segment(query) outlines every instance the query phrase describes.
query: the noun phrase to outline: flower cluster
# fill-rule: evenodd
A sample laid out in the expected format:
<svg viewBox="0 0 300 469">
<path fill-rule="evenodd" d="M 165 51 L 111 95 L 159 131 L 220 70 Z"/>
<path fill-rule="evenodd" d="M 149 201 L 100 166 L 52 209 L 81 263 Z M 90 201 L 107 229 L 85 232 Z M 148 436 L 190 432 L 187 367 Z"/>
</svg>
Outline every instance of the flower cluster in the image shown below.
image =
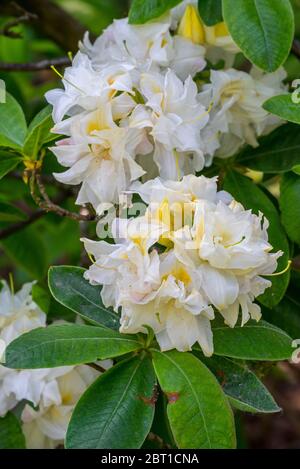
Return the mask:
<svg viewBox="0 0 300 469">
<path fill-rule="evenodd" d="M 75 405 L 82 394 L 98 375 L 96 371 L 84 365 L 73 367 L 63 367 L 52 369 L 30 370 L 13 370 L 0 365 L 0 416 L 5 416 L 8 411 L 16 407 L 18 403 L 26 402 L 21 413 L 22 429 L 25 436 L 27 448 L 54 448 L 63 443 L 70 418 Z M 0 340 L 4 342 L 6 346 L 12 341 L 24 333 L 36 328 L 46 326 L 46 315 L 31 298 L 32 284 L 25 284 L 18 293 L 13 294 L 6 283 L 2 281 L 0 295 Z"/>
<path fill-rule="evenodd" d="M 145 332 L 145 326 L 151 326 L 162 350 L 177 349 L 181 351 L 191 350 L 195 342 L 199 343 L 205 355 L 213 354 L 213 337 L 210 321 L 214 319 L 216 312 L 221 314 L 229 327 L 236 326 L 241 308 L 241 324 L 243 325 L 251 318 L 258 321 L 261 316 L 260 307 L 254 303 L 255 298 L 264 292 L 272 283 L 263 277 L 276 271 L 278 257 L 283 253 L 270 253 L 273 247 L 269 244 L 267 232 L 268 224 L 261 214 L 257 216 L 246 210 L 227 193 L 223 191 L 218 192 L 216 178 L 211 179 L 191 175 L 183 177 L 182 182 L 164 181 L 159 178 L 144 183 L 136 183 L 133 189 L 149 205 L 144 216 L 131 219 L 115 219 L 113 225 L 115 244 L 99 241 L 83 240 L 88 253 L 94 257 L 94 263 L 84 275 L 91 283 L 104 285 L 101 294 L 104 305 L 113 307 L 117 311 L 121 308 L 121 332 L 130 333 Z"/>
<path fill-rule="evenodd" d="M 238 49 L 230 36 L 224 23 L 211 27 L 206 27 L 200 18 L 195 1 L 185 1 L 162 17 L 142 25 L 130 25 L 127 18 L 114 21 L 93 44 L 85 37 L 80 50 L 63 77 L 64 89 L 52 90 L 45 95 L 53 106 L 54 132 L 65 136 L 52 150 L 61 164 L 69 169 L 54 176 L 61 182 L 73 185 L 81 185 L 77 200 L 78 204 L 91 203 L 99 213 L 103 203 L 118 203 L 120 193 L 130 187 L 131 183 L 143 177 L 144 181 L 158 176 L 170 180 L 179 180 L 183 175 L 194 174 L 211 164 L 214 156 L 223 157 L 231 156 L 245 143 L 256 146 L 258 136 L 268 133 L 282 122 L 277 118 L 271 117 L 262 107 L 262 103 L 271 96 L 284 92 L 284 70 L 269 75 L 252 68 L 250 74 L 232 68 Z M 225 61 L 225 68 L 208 71 L 208 63 L 213 65 L 221 59 Z"/>
</svg>

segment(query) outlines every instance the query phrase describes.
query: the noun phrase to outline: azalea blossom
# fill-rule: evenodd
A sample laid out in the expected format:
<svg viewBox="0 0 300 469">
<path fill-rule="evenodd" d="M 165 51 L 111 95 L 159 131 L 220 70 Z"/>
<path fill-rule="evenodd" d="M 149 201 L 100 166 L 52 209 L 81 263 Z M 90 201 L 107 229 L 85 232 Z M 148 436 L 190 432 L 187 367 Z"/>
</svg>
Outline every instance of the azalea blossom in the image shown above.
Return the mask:
<svg viewBox="0 0 300 469">
<path fill-rule="evenodd" d="M 21 290 L 15 294 L 12 293 L 7 283 L 2 280 L 0 294 L 0 337 L 3 349 L 13 340 L 22 334 L 38 327 L 45 325 L 46 319 L 46 315 L 32 299 L 31 292 L 33 284 L 31 283 L 24 284 Z M 16 379 L 18 372 L 4 367 L 0 365 L 0 416 L 3 416 L 17 404 L 18 400 L 17 396 L 12 390 L 9 383 Z M 5 354 L 2 349 L 3 362 L 5 358 Z"/>
<path fill-rule="evenodd" d="M 94 256 L 95 262 L 84 275 L 93 284 L 102 284 L 103 288 L 101 292 L 103 303 L 107 306 L 113 306 L 117 312 L 121 306 L 120 331 L 126 333 L 146 332 L 145 325 L 152 327 L 162 350 L 176 348 L 181 351 L 190 350 L 193 344 L 198 341 L 206 355 L 210 355 L 212 351 L 212 333 L 209 325 L 214 316 L 213 310 L 205 301 L 195 287 L 193 280 L 193 272 L 186 269 L 176 258 L 173 252 L 159 255 L 153 247 L 168 228 L 160 224 L 151 223 L 151 228 L 146 218 L 129 220 L 115 220 L 114 232 L 122 226 L 118 236 L 122 235 L 121 242 L 111 245 L 103 241 L 97 242 L 83 240 L 88 253 Z"/>
<path fill-rule="evenodd" d="M 138 150 L 139 154 L 148 153 L 152 148 L 143 129 L 138 129 L 118 126 L 114 121 L 111 103 L 107 102 L 100 105 L 96 111 L 86 112 L 63 121 L 54 128 L 55 132 L 69 136 L 52 149 L 61 165 L 71 168 L 63 173 L 55 173 L 56 179 L 63 183 L 74 185 L 82 184 L 76 202 L 79 204 L 92 203 L 95 209 L 103 202 L 118 202 L 120 193 L 128 188 L 131 182 L 137 179 L 144 174 L 144 170 L 135 162 L 134 157 Z"/>
<path fill-rule="evenodd" d="M 120 20 L 115 20 L 93 44 L 89 41 L 88 35 L 86 34 L 80 49 L 89 56 L 95 69 L 100 71 L 109 64 L 113 64 L 124 63 L 132 65 L 137 72 L 160 72 L 170 67 L 174 69 L 180 78 L 184 80 L 190 75 L 194 76 L 198 72 L 205 68 L 206 62 L 204 59 L 205 49 L 201 46 L 185 40 L 176 35 L 172 36 L 170 31 L 171 23 L 171 16 L 167 14 L 157 20 L 141 25 L 132 25 L 128 23 L 128 17 Z"/>
<path fill-rule="evenodd" d="M 115 219 L 113 226 L 113 233 L 116 244 L 83 240 L 88 253 L 94 257 L 94 263 L 84 275 L 93 285 L 100 284 L 104 286 L 101 293 L 104 304 L 112 307 L 117 311 L 121 308 L 120 331 L 128 333 L 145 332 L 145 325 L 152 327 L 162 351 L 176 348 L 181 351 L 191 350 L 194 343 L 198 342 L 207 356 L 213 354 L 213 336 L 210 324 L 217 311 L 223 316 L 227 325 L 234 327 L 238 320 L 240 308 L 242 312 L 242 326 L 251 318 L 257 320 L 261 318 L 260 307 L 253 301 L 272 284 L 265 276 L 273 273 L 277 267 L 277 259 L 282 253 L 271 253 L 272 247 L 268 241 L 268 223 L 261 214 L 257 216 L 246 210 L 227 193 L 217 191 L 216 178 L 210 179 L 191 175 L 185 177 L 179 182 L 158 179 L 142 184 L 134 183 L 132 191 L 137 191 L 149 206 L 144 216 L 129 220 Z"/>
<path fill-rule="evenodd" d="M 246 143 L 254 147 L 258 146 L 257 138 L 270 132 L 283 123 L 278 117 L 271 115 L 263 109 L 263 103 L 269 98 L 286 92 L 286 87 L 282 84 L 286 74 L 284 70 L 280 68 L 276 73 L 264 74 L 254 68 L 250 74 L 232 69 L 226 70 L 211 70 L 211 83 L 204 85 L 203 90 L 200 94 L 200 101 L 207 105 L 212 104 L 209 127 L 215 130 L 216 138 L 220 138 L 220 147 L 217 153 L 217 157 L 225 157 L 234 155 L 242 145 Z"/>
<path fill-rule="evenodd" d="M 161 176 L 166 179 L 180 179 L 182 175 L 203 169 L 205 161 L 202 149 L 201 131 L 206 125 L 209 119 L 206 109 L 200 102 L 196 85 L 190 77 L 183 83 L 172 70 L 168 70 L 165 76 L 161 74 L 142 74 L 140 82 L 141 93 L 145 98 L 145 105 L 139 105 L 129 118 L 129 127 L 149 128 L 154 144 L 154 161 L 157 165 Z"/>
<path fill-rule="evenodd" d="M 270 97 L 285 91 L 283 83 L 286 74 L 282 69 L 272 74 L 265 74 L 255 69 L 248 73 L 233 69 L 211 70 L 210 82 L 206 74 L 196 75 L 206 67 L 205 57 L 226 59 L 226 53 L 233 58 L 238 50 L 228 32 L 225 23 L 219 23 L 212 27 L 207 27 L 202 20 L 195 1 L 185 1 L 161 17 L 140 25 L 130 24 L 128 18 L 115 20 L 92 45 L 86 33 L 78 53 L 62 78 L 64 88 L 47 92 L 46 97 L 53 107 L 54 133 L 65 136 L 51 150 L 66 171 L 53 174 L 62 183 L 80 187 L 76 201 L 79 205 L 91 204 L 99 215 L 108 204 L 118 204 L 122 193 L 129 190 L 132 183 L 140 180 L 144 182 L 159 176 L 166 180 L 180 181 L 183 176 L 198 173 L 212 164 L 214 157 L 231 157 L 245 144 L 258 146 L 258 137 L 267 134 L 284 122 L 276 116 L 272 116 L 263 109 L 263 103 Z"/>
<path fill-rule="evenodd" d="M 39 397 L 38 403 L 38 407 L 34 409 L 31 405 L 26 404 L 21 416 L 22 424 L 22 428 L 26 441 L 26 447 L 29 449 L 53 449 L 64 443 L 68 425 L 75 406 L 81 396 L 88 387 L 100 374 L 87 366 L 82 365 L 75 367 L 62 367 L 49 370 L 34 370 L 37 372 L 35 378 L 44 384 Z M 107 366 L 111 366 L 109 362 Z M 40 376 L 44 373 L 44 377 Z"/>
<path fill-rule="evenodd" d="M 86 366 L 69 366 L 50 369 L 20 370 L 10 369 L 0 365 L 0 416 L 3 417 L 19 403 L 28 401 L 21 414 L 21 422 L 27 448 L 54 448 L 63 443 L 71 415 L 76 403 L 82 394 L 87 388 L 99 375 L 97 371 Z M 0 301 L 0 340 L 3 348 L 21 335 L 36 328 L 46 326 L 46 315 L 32 299 L 32 291 L 33 283 L 25 284 L 18 293 L 12 292 L 6 282 L 1 282 Z M 111 361 L 108 360 L 100 364 L 105 368 L 111 367 Z M 5 354 L 1 349 L 1 355 L 5 364 Z"/>
</svg>

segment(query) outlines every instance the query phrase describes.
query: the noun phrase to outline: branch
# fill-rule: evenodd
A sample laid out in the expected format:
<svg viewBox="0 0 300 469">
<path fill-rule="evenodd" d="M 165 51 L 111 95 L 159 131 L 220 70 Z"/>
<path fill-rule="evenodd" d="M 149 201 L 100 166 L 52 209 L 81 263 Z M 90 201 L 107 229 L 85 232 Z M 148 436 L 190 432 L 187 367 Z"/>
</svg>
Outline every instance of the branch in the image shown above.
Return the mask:
<svg viewBox="0 0 300 469">
<path fill-rule="evenodd" d="M 32 170 L 30 181 L 30 186 L 31 194 L 34 200 L 38 206 L 42 209 L 47 212 L 53 212 L 63 217 L 67 217 L 72 219 L 76 221 L 91 221 L 96 220 L 96 216 L 92 214 L 86 209 L 83 210 L 87 213 L 78 213 L 72 212 L 62 207 L 56 203 L 51 200 L 48 195 L 42 181 L 41 176 L 36 170 Z M 35 190 L 35 182 L 37 185 L 40 193 L 43 199 L 36 195 Z"/>
<path fill-rule="evenodd" d="M 47 36 L 59 45 L 63 50 L 67 51 L 76 52 L 78 49 L 78 43 L 82 38 L 87 28 L 84 26 L 57 4 L 50 0 L 19 0 L 19 5 L 29 13 L 37 17 L 31 23 L 33 27 L 41 32 L 43 36 Z M 18 16 L 15 9 L 12 8 L 12 3 L 8 0 L 1 0 L 0 13 L 5 14 L 11 14 L 14 16 Z"/>
<path fill-rule="evenodd" d="M 12 31 L 12 28 L 21 24 L 22 23 L 29 22 L 37 18 L 38 17 L 34 14 L 29 13 L 24 10 L 22 10 L 22 12 L 21 16 L 17 17 L 17 19 L 9 21 L 0 31 L 0 35 L 3 35 L 7 37 L 14 38 L 21 38 L 23 37 L 21 33 L 19 32 Z"/>
<path fill-rule="evenodd" d="M 61 67 L 70 65 L 72 63 L 68 57 L 62 57 L 50 60 L 42 60 L 38 62 L 28 63 L 10 63 L 0 62 L 0 70 L 5 71 L 36 71 L 48 69 L 52 66 L 56 66 Z"/>
</svg>

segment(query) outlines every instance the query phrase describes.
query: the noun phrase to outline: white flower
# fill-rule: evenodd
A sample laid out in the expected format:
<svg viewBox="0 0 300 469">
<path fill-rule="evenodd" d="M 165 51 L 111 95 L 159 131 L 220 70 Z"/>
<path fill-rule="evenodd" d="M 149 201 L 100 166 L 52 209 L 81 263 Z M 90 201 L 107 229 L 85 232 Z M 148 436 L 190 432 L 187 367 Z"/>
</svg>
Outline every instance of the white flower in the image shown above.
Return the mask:
<svg viewBox="0 0 300 469">
<path fill-rule="evenodd" d="M 78 52 L 73 61 L 71 67 L 66 68 L 63 79 L 64 89 L 55 89 L 47 92 L 45 96 L 48 101 L 53 107 L 53 118 L 54 122 L 60 122 L 65 115 L 73 115 L 84 110 L 93 110 L 97 108 L 99 102 L 101 102 L 105 99 L 113 99 L 118 92 L 125 93 L 132 93 L 133 79 L 131 75 L 133 66 L 125 63 L 121 63 L 114 65 L 108 65 L 101 71 L 96 71 L 87 55 Z"/>
<path fill-rule="evenodd" d="M 135 162 L 134 157 L 137 151 L 141 154 L 150 152 L 152 147 L 148 142 L 144 131 L 138 129 L 118 126 L 113 119 L 111 103 L 107 102 L 100 105 L 96 111 L 83 113 L 68 119 L 55 127 L 55 131 L 69 136 L 69 139 L 61 141 L 52 150 L 61 165 L 71 168 L 63 173 L 55 173 L 56 179 L 63 183 L 74 185 L 82 184 L 76 202 L 80 204 L 91 203 L 97 210 L 98 205 L 104 202 L 118 202 L 120 193 L 128 188 L 131 182 L 137 179 L 144 174 L 143 169 Z"/>
<path fill-rule="evenodd" d="M 46 325 L 46 316 L 32 299 L 31 292 L 33 284 L 29 283 L 25 284 L 17 294 L 12 293 L 6 282 L 2 281 L 0 293 L 0 337 L 1 341 L 5 347 L 13 340 L 22 334 L 38 327 Z M 18 377 L 18 372 L 4 367 L 0 365 L 0 416 L 3 416 L 18 403 L 18 399 L 10 386 L 10 382 Z M 4 349 L 1 354 L 3 356 Z"/>
<path fill-rule="evenodd" d="M 149 205 L 145 215 L 131 220 L 115 220 L 113 230 L 116 245 L 100 242 L 84 240 L 87 252 L 93 255 L 96 260 L 84 276 L 93 284 L 103 284 L 101 293 L 104 304 L 113 307 L 117 312 L 121 307 L 121 324 L 120 331 L 128 333 L 145 332 L 145 325 L 152 327 L 162 350 L 176 348 L 181 351 L 190 350 L 194 343 L 198 342 L 207 356 L 213 354 L 213 340 L 210 321 L 214 319 L 214 311 L 218 311 L 224 318 L 227 325 L 234 328 L 241 308 L 243 325 L 251 318 L 258 321 L 261 316 L 260 307 L 254 303 L 255 298 L 263 293 L 272 283 L 263 277 L 273 273 L 277 267 L 277 260 L 282 253 L 271 253 L 272 247 L 268 241 L 268 223 L 261 214 L 257 216 L 246 210 L 227 193 L 217 191 L 216 178 L 212 179 L 190 175 L 177 182 L 158 179 L 142 184 L 135 183 L 132 187 Z"/>
<path fill-rule="evenodd" d="M 0 285 L 1 290 L 0 291 L 0 338 L 5 341 L 7 345 L 18 336 L 30 330 L 44 325 L 46 320 L 46 315 L 32 299 L 31 291 L 34 283 L 30 283 L 24 284 L 20 291 L 15 294 L 11 292 L 10 288 L 6 282 L 2 281 Z"/>
<path fill-rule="evenodd" d="M 159 174 L 166 179 L 180 179 L 183 174 L 202 170 L 204 165 L 204 156 L 201 149 L 202 144 L 200 131 L 204 128 L 210 118 L 204 106 L 198 101 L 198 93 L 196 85 L 190 76 L 184 83 L 169 69 L 165 76 L 157 73 L 146 73 L 141 75 L 140 86 L 141 92 L 146 101 L 144 106 L 138 106 L 129 118 L 129 126 L 140 128 L 150 128 L 150 134 L 153 138 L 154 144 L 154 160 L 159 169 Z"/>
<path fill-rule="evenodd" d="M 220 149 L 217 153 L 217 156 L 222 157 L 232 156 L 245 142 L 254 147 L 258 146 L 257 138 L 270 132 L 283 122 L 283 121 L 264 110 L 262 106 L 267 99 L 275 95 L 285 92 L 285 87 L 283 81 L 286 75 L 283 69 L 271 74 L 264 74 L 254 69 L 250 74 L 232 69 L 226 70 L 211 70 L 211 83 L 203 86 L 203 92 L 199 94 L 201 101 L 208 106 L 211 102 L 212 106 L 210 125 L 215 131 L 216 136 L 221 134 L 220 145 Z"/>
<path fill-rule="evenodd" d="M 63 444 L 70 419 L 74 408 L 77 402 L 86 389 L 96 378 L 98 374 L 95 370 L 83 365 L 84 366 L 58 368 L 51 370 L 34 370 L 38 373 L 45 373 L 45 378 L 40 382 L 44 385 L 39 397 L 37 410 L 27 403 L 21 415 L 22 427 L 26 441 L 26 447 L 29 449 L 51 449 Z M 110 363 L 106 365 L 110 366 Z"/>
<path fill-rule="evenodd" d="M 204 57 L 205 49 L 199 45 L 191 44 L 190 41 L 181 41 L 177 35 L 173 37 L 170 33 L 170 17 L 167 15 L 157 20 L 141 25 L 132 25 L 128 23 L 128 18 L 114 21 L 92 45 L 86 35 L 80 49 L 89 55 L 95 69 L 101 70 L 109 64 L 116 63 L 124 63 L 131 64 L 137 72 L 156 71 L 158 72 L 170 67 L 174 68 L 179 77 L 184 80 L 190 75 L 194 76 L 199 71 L 203 70 L 206 64 Z"/>
<path fill-rule="evenodd" d="M 50 369 L 20 370 L 9 369 L 0 365 L 0 416 L 4 416 L 19 403 L 26 401 L 31 404 L 26 404 L 21 415 L 22 428 L 25 435 L 27 448 L 54 448 L 63 443 L 70 418 L 74 407 L 81 395 L 100 373 L 84 365 L 72 367 L 61 367 Z M 21 335 L 38 327 L 46 327 L 46 316 L 32 299 L 31 291 L 33 284 L 25 284 L 20 291 L 15 294 L 11 292 L 6 282 L 1 282 L 2 288 L 0 292 L 0 341 L 7 346 L 12 341 Z M 105 369 L 111 366 L 111 360 L 100 363 Z"/>
<path fill-rule="evenodd" d="M 116 220 L 116 225 L 126 225 L 126 232 L 122 229 L 122 235 L 127 237 L 122 244 L 110 245 L 104 241 L 96 242 L 84 240 L 86 250 L 95 257 L 95 262 L 84 275 L 93 284 L 102 284 L 103 288 L 101 292 L 102 300 L 106 306 L 113 306 L 117 312 L 120 306 L 122 310 L 120 331 L 126 333 L 145 332 L 145 325 L 152 326 L 162 350 L 168 350 L 174 348 L 183 351 L 190 350 L 193 344 L 198 341 L 206 355 L 210 355 L 212 351 L 212 335 L 209 323 L 214 316 L 213 311 L 194 287 L 193 273 L 180 264 L 172 252 L 160 255 L 155 249 L 150 250 L 167 228 L 154 223 L 150 226 L 145 219 L 140 220 L 136 219 L 129 222 Z"/>
</svg>

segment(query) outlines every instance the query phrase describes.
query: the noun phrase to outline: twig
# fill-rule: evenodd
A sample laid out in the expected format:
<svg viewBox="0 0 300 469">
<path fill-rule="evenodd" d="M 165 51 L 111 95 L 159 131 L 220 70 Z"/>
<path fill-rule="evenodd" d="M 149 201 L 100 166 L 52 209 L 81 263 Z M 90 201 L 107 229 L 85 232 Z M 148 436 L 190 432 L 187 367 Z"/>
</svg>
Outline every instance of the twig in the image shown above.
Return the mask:
<svg viewBox="0 0 300 469">
<path fill-rule="evenodd" d="M 79 22 L 63 8 L 55 2 L 51 0 L 20 0 L 19 3 L 23 6 L 21 7 L 32 14 L 36 15 L 37 19 L 33 20 L 30 24 L 41 33 L 43 37 L 47 36 L 67 52 L 71 51 L 75 53 L 78 49 L 78 43 L 82 38 L 87 28 Z M 9 14 L 15 16 L 17 16 L 15 8 L 13 9 L 10 0 L 1 0 L 0 10 L 0 14 Z"/>
<path fill-rule="evenodd" d="M 103 373 L 107 371 L 106 369 L 99 365 L 94 363 L 87 363 L 86 365 L 100 372 L 101 373 Z"/>
<path fill-rule="evenodd" d="M 48 69 L 52 66 L 56 66 L 61 67 L 70 65 L 72 63 L 68 57 L 62 57 L 54 59 L 46 60 L 42 60 L 38 62 L 20 63 L 12 63 L 0 62 L 0 70 L 5 71 L 36 71 Z"/>
<path fill-rule="evenodd" d="M 30 186 L 31 194 L 34 200 L 38 206 L 47 212 L 52 212 L 56 213 L 60 216 L 70 218 L 76 221 L 92 221 L 96 219 L 95 215 L 94 215 L 89 212 L 86 214 L 72 212 L 68 210 L 63 208 L 57 204 L 52 201 L 47 194 L 46 189 L 42 182 L 41 175 L 34 170 L 32 173 L 30 180 Z M 36 195 L 35 190 L 35 182 L 36 182 L 41 195 L 42 199 Z"/>
<path fill-rule="evenodd" d="M 23 37 L 21 33 L 19 32 L 12 31 L 12 28 L 21 24 L 22 23 L 29 22 L 37 19 L 37 16 L 22 9 L 19 9 L 22 11 L 22 15 L 18 17 L 14 20 L 9 21 L 0 31 L 0 35 L 3 35 L 7 37 L 19 39 Z"/>
</svg>

